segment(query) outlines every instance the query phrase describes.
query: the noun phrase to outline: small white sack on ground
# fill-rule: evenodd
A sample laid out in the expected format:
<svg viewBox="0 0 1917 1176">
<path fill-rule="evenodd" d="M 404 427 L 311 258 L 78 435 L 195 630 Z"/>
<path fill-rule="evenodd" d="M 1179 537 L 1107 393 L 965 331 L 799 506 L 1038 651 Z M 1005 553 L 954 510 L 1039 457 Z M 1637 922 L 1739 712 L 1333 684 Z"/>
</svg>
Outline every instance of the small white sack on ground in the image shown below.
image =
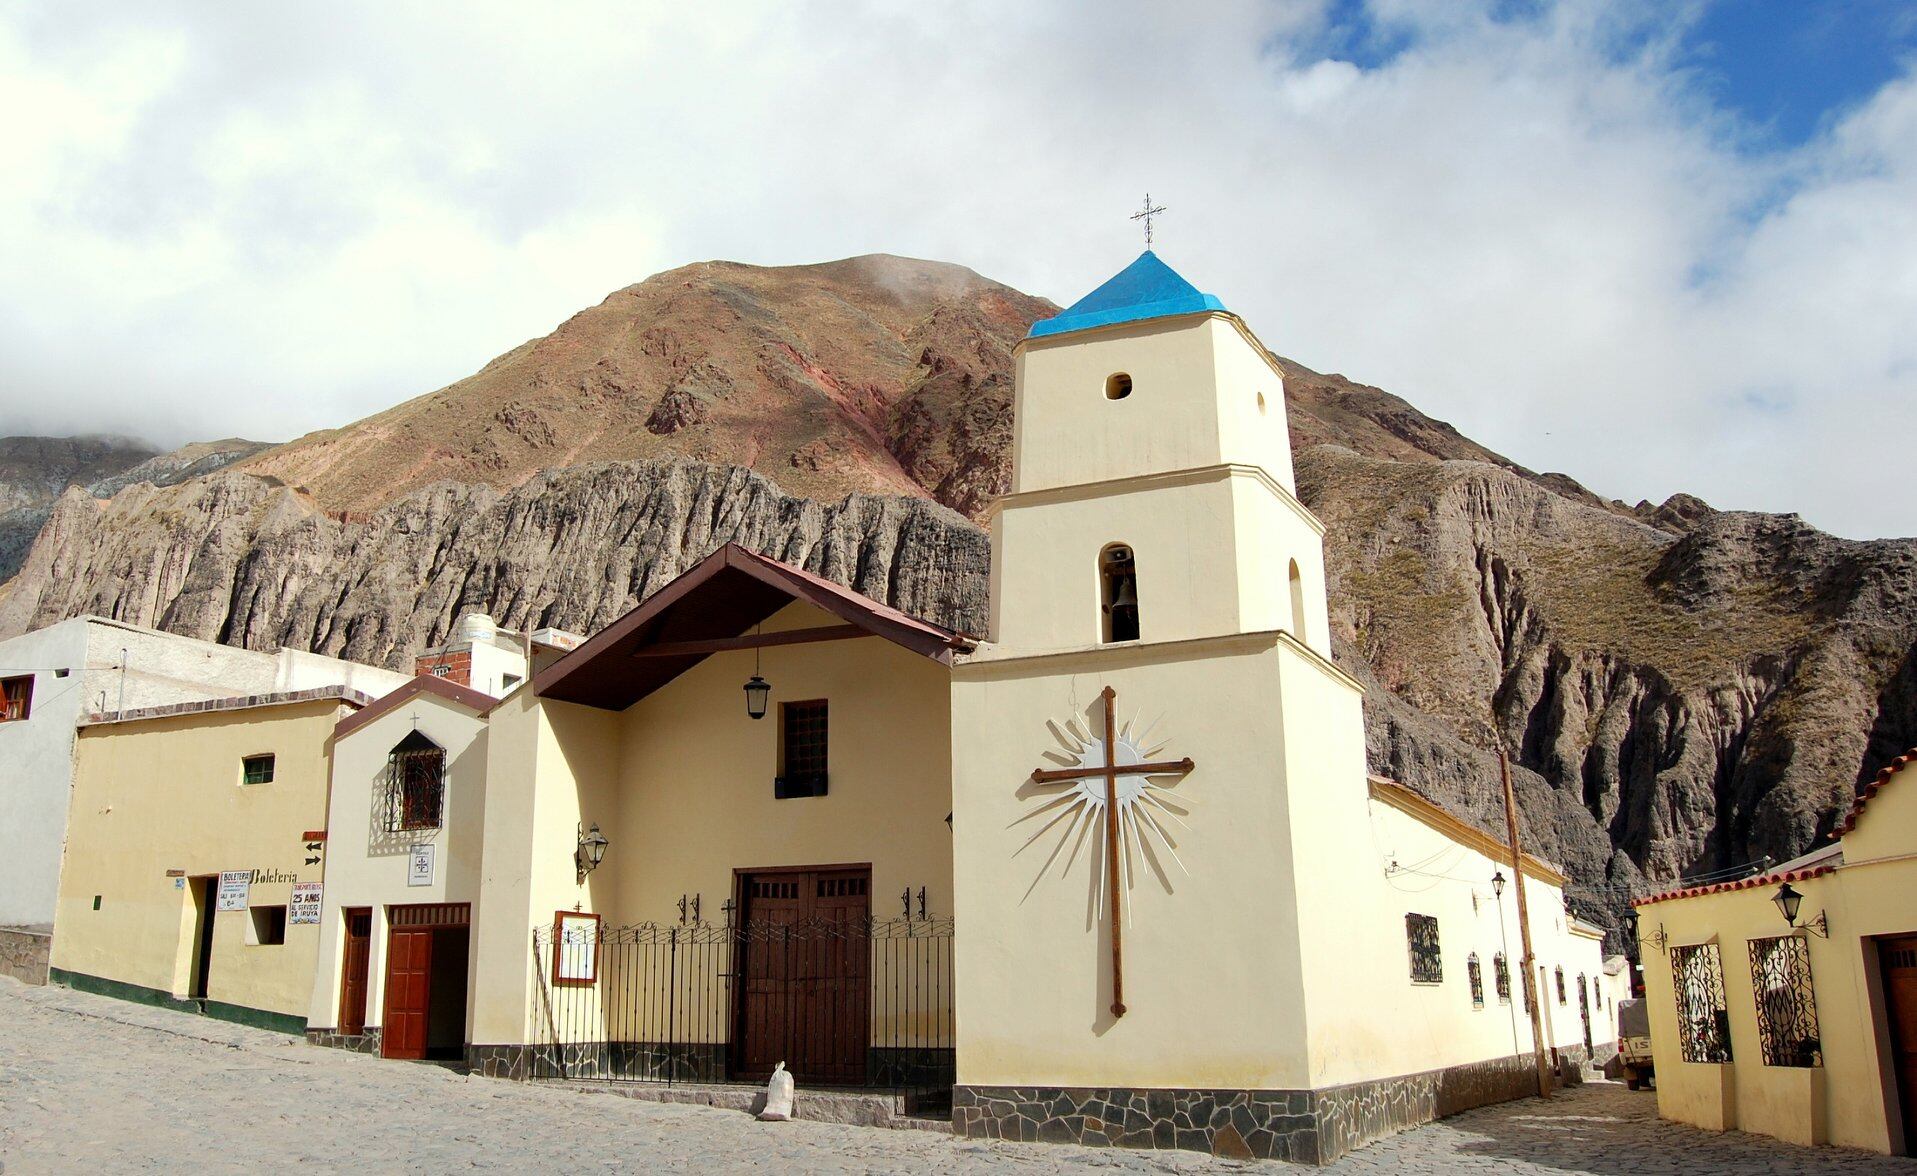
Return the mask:
<svg viewBox="0 0 1917 1176">
<path fill-rule="evenodd" d="M 758 1118 L 763 1121 L 789 1121 L 793 1116 L 795 1097 L 794 1080 L 782 1061 L 777 1064 L 768 1084 L 766 1103 Z"/>
</svg>

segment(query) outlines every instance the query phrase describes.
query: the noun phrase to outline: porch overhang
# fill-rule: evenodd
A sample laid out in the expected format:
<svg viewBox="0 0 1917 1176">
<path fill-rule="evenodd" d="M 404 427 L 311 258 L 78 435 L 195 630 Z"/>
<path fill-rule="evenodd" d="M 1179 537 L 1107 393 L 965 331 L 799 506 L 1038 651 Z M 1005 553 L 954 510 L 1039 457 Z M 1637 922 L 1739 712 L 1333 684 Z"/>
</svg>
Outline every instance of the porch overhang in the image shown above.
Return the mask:
<svg viewBox="0 0 1917 1176">
<path fill-rule="evenodd" d="M 948 666 L 955 651 L 972 648 L 973 642 L 959 633 L 910 616 L 802 569 L 728 543 L 534 677 L 536 696 L 621 711 L 675 679 L 717 651 L 754 646 L 874 636 Z M 748 638 L 749 631 L 794 601 L 807 603 L 841 620 L 842 625 Z"/>
</svg>

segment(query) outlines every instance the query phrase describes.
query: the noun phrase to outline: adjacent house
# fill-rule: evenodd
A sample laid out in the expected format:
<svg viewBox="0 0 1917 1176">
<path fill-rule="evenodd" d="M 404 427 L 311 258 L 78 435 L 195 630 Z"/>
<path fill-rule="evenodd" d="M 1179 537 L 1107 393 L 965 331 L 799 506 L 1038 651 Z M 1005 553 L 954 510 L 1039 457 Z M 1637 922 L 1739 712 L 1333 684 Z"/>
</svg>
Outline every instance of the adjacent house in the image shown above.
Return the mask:
<svg viewBox="0 0 1917 1176">
<path fill-rule="evenodd" d="M 1757 877 L 1657 894 L 1634 904 L 1653 1043 L 1660 1114 L 1707 1129 L 1757 1132 L 1801 1144 L 1833 1144 L 1895 1154 L 1917 1153 L 1917 780 L 1917 748 L 1883 768 L 1859 796 L 1831 843 Z"/>
</svg>

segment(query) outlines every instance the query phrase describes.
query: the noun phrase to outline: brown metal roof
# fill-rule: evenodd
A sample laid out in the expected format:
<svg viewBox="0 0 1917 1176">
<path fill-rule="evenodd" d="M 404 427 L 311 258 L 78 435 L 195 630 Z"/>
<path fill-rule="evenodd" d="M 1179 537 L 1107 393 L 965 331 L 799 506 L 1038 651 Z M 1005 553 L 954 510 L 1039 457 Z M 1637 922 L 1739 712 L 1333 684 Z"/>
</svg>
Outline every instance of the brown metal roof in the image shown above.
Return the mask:
<svg viewBox="0 0 1917 1176">
<path fill-rule="evenodd" d="M 620 711 L 684 673 L 711 653 L 689 653 L 682 656 L 634 657 L 647 646 L 739 637 L 794 601 L 806 602 L 859 629 L 949 666 L 954 650 L 970 648 L 972 643 L 953 631 L 910 616 L 800 568 L 727 544 L 537 675 L 533 685 L 538 696 Z"/>
<path fill-rule="evenodd" d="M 496 703 L 493 697 L 477 690 L 448 681 L 435 675 L 426 674 L 417 676 L 353 714 L 345 717 L 336 724 L 333 738 L 338 739 L 371 722 L 420 694 L 431 694 L 472 710 L 477 714 L 484 714 Z"/>
</svg>

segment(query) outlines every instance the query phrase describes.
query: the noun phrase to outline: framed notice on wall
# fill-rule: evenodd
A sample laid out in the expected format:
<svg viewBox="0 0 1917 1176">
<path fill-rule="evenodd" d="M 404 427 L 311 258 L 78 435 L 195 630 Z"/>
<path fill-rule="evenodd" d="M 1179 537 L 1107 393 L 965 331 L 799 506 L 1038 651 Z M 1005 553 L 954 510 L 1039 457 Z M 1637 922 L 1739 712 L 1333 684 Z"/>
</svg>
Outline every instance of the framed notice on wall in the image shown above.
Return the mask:
<svg viewBox="0 0 1917 1176">
<path fill-rule="evenodd" d="M 320 920 L 322 892 L 322 884 L 317 882 L 293 883 L 288 920 L 289 924 L 318 924 Z"/>
<path fill-rule="evenodd" d="M 561 911 L 556 913 L 553 940 L 554 948 L 552 981 L 555 985 L 578 986 L 593 986 L 597 981 L 600 914 Z"/>
<path fill-rule="evenodd" d="M 215 911 L 220 912 L 243 911 L 248 908 L 252 870 L 247 870 L 221 871 L 216 896 Z"/>
</svg>

